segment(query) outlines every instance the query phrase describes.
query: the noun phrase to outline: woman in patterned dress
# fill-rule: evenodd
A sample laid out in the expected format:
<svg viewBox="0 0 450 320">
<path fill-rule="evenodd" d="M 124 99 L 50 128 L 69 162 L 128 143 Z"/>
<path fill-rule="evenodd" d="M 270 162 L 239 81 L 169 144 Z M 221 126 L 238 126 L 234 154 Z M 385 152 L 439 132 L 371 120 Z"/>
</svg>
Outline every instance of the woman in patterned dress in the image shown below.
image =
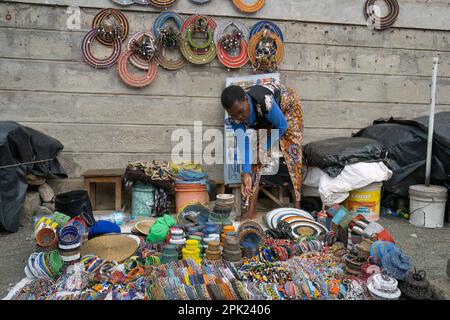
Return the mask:
<svg viewBox="0 0 450 320">
<path fill-rule="evenodd" d="M 278 129 L 280 149 L 284 158 L 280 162 L 280 171 L 284 170 L 283 166 L 287 167 L 291 183 L 293 188 L 294 204 L 296 208 L 300 207 L 302 179 L 302 156 L 303 120 L 301 102 L 295 91 L 282 85 L 270 84 L 266 85 L 255 85 L 245 90 L 239 86 L 231 85 L 222 92 L 221 101 L 223 106 L 228 113 L 230 122 L 234 130 L 240 129 L 245 130 L 250 129 Z M 261 164 L 252 165 L 252 156 L 248 144 L 243 147 L 241 143 L 238 147 L 245 156 L 244 160 L 241 192 L 245 199 L 251 197 L 251 201 L 245 218 L 254 218 L 256 214 L 256 204 L 259 187 L 258 173 L 261 169 Z M 268 140 L 270 145 L 276 142 Z M 257 173 L 255 180 L 252 173 Z M 266 146 L 267 151 L 271 146 Z"/>
</svg>

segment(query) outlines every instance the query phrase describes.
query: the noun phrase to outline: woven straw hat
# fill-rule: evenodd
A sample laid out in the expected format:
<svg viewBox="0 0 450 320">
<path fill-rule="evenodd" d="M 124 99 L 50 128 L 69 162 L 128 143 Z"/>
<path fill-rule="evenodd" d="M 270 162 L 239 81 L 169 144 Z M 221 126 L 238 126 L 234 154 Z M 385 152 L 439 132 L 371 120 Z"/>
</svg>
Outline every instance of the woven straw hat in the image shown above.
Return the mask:
<svg viewBox="0 0 450 320">
<path fill-rule="evenodd" d="M 81 251 L 81 255 L 83 256 L 91 254 L 99 257 L 107 261 L 115 261 L 119 263 L 123 262 L 134 254 L 138 248 L 137 242 L 132 238 L 125 235 L 105 235 L 94 238 L 88 241 L 82 246 Z"/>
</svg>

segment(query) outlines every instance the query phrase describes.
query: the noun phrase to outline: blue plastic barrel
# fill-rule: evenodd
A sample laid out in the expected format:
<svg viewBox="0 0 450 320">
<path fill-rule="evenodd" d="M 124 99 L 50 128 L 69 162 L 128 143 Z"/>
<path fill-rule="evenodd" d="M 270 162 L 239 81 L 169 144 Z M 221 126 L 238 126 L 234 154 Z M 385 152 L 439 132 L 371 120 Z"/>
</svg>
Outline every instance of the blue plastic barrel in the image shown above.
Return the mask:
<svg viewBox="0 0 450 320">
<path fill-rule="evenodd" d="M 136 217 L 149 217 L 152 215 L 152 211 L 154 203 L 154 198 L 155 190 L 153 186 L 148 184 L 139 183 L 135 183 L 132 188 L 132 212 L 131 216 L 133 220 Z"/>
</svg>

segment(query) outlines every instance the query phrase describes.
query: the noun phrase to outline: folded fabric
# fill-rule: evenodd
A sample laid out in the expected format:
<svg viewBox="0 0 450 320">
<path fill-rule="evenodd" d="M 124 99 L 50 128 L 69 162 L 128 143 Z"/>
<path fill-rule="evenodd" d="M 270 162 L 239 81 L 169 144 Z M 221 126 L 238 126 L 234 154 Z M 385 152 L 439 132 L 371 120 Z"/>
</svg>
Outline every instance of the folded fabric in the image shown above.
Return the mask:
<svg viewBox="0 0 450 320">
<path fill-rule="evenodd" d="M 346 165 L 339 175 L 333 178 L 317 167 L 308 167 L 303 184 L 312 187 L 318 188 L 319 193 L 322 201 L 325 205 L 330 205 L 343 202 L 349 195 L 349 191 L 365 187 L 375 182 L 388 181 L 392 175 L 392 171 L 382 162 L 366 163 L 368 162 L 360 162 L 350 165 Z"/>
<path fill-rule="evenodd" d="M 89 236 L 99 235 L 103 234 L 114 233 L 121 233 L 121 227 L 116 224 L 109 221 L 103 220 L 98 220 L 94 225 L 89 228 Z"/>
<path fill-rule="evenodd" d="M 411 257 L 405 254 L 397 247 L 393 250 L 383 256 L 381 260 L 382 268 L 387 271 L 393 277 L 398 280 L 403 280 L 412 267 L 411 262 Z"/>
</svg>

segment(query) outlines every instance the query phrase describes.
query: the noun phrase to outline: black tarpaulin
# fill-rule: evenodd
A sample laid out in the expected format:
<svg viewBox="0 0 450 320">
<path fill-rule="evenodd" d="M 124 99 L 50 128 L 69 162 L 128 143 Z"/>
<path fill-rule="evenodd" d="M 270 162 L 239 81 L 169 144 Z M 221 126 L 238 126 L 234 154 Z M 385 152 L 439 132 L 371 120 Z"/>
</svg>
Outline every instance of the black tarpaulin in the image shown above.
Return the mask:
<svg viewBox="0 0 450 320">
<path fill-rule="evenodd" d="M 19 227 L 19 220 L 22 210 L 28 185 L 25 178 L 26 174 L 33 174 L 40 177 L 52 177 L 67 178 L 67 175 L 56 157 L 64 146 L 57 140 L 40 132 L 11 121 L 0 121 L 0 227 L 11 232 L 16 232 Z M 24 163 L 41 161 L 44 160 L 50 160 L 45 162 L 30 164 L 22 164 Z M 18 165 L 13 167 L 1 168 L 12 165 Z"/>
</svg>

